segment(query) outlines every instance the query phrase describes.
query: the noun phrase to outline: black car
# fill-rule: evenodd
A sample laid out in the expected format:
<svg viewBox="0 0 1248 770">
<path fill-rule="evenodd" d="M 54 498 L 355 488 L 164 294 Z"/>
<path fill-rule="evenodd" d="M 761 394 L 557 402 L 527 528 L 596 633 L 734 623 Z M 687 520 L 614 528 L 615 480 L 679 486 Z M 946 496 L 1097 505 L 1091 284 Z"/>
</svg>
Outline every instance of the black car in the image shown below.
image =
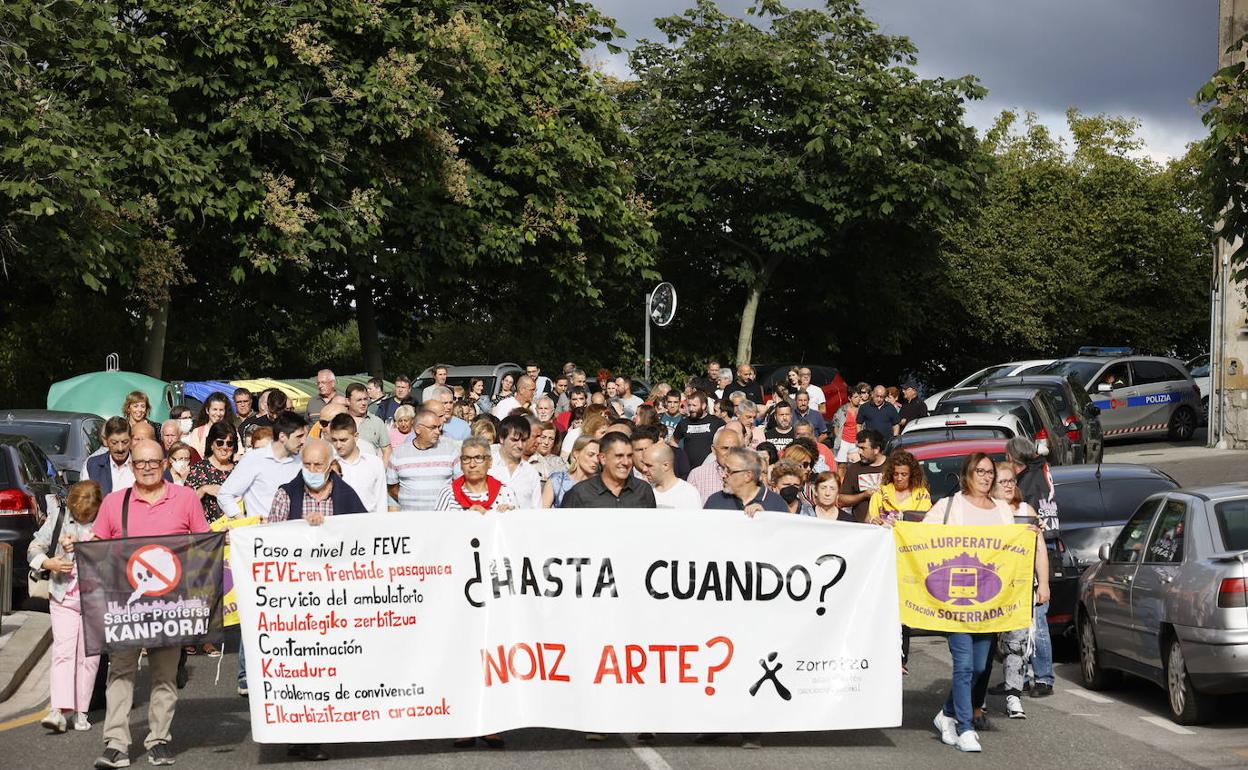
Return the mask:
<svg viewBox="0 0 1248 770">
<path fill-rule="evenodd" d="M 1038 387 L 1049 393 L 1059 413 L 1071 442 L 1075 464 L 1100 462 L 1103 456 L 1104 438 L 1099 416 L 1100 408 L 1094 405 L 1088 393 L 1073 376 L 1047 375 L 1020 375 L 993 380 L 993 387 Z"/>
<path fill-rule="evenodd" d="M 27 550 L 34 534 L 46 518 L 50 509 L 49 497 L 54 498 L 56 511 L 64 508 L 66 492 L 51 461 L 34 441 L 24 436 L 0 434 L 0 541 L 13 547 L 12 567 L 15 587 L 20 594 L 26 591 L 26 576 L 28 572 Z"/>
<path fill-rule="evenodd" d="M 1100 544 L 1113 541 L 1143 500 L 1153 493 L 1179 488 L 1179 484 L 1165 472 L 1149 466 L 1130 464 L 1103 464 L 1099 465 L 1077 465 L 1051 468 L 1059 519 L 1059 531 L 1045 533 L 1050 555 L 1050 579 L 1051 599 L 1047 617 L 1051 633 L 1055 637 L 1073 632 L 1074 613 L 1077 600 L 1079 575 L 1098 559 Z"/>
<path fill-rule="evenodd" d="M 994 383 L 980 389 L 964 391 L 952 391 L 941 398 L 933 414 L 938 415 L 976 413 L 1014 414 L 1030 432 L 1030 436 L 1039 445 L 1046 448 L 1048 462 L 1052 465 L 1067 465 L 1072 463 L 1071 446 L 1055 404 L 1046 391 L 1032 387 L 1001 388 Z"/>
</svg>

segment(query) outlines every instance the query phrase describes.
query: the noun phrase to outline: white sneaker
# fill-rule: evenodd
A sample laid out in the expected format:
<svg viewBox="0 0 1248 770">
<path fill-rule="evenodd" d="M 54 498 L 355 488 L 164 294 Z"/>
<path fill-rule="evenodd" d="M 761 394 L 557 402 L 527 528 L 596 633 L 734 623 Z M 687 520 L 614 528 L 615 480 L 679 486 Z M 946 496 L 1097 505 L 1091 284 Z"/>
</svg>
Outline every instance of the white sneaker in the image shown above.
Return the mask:
<svg viewBox="0 0 1248 770">
<path fill-rule="evenodd" d="M 945 715 L 942 708 L 933 719 L 933 724 L 940 734 L 942 742 L 946 745 L 953 746 L 958 743 L 957 726 L 956 719 Z"/>
<path fill-rule="evenodd" d="M 979 741 L 977 733 L 972 730 L 963 733 L 956 738 L 956 747 L 959 751 L 968 752 L 981 752 L 982 748 Z"/>
<path fill-rule="evenodd" d="M 89 731 L 91 727 L 91 724 L 88 720 L 86 713 L 80 712 L 76 714 L 73 724 L 73 729 L 79 731 Z"/>
<path fill-rule="evenodd" d="M 50 710 L 46 716 L 41 721 L 42 726 L 57 733 L 64 733 L 67 729 L 67 724 L 65 716 L 60 709 L 55 708 Z"/>
<path fill-rule="evenodd" d="M 1008 695 L 1006 698 L 1006 714 L 1011 719 L 1026 719 L 1027 717 L 1021 703 L 1021 698 L 1016 695 Z"/>
</svg>

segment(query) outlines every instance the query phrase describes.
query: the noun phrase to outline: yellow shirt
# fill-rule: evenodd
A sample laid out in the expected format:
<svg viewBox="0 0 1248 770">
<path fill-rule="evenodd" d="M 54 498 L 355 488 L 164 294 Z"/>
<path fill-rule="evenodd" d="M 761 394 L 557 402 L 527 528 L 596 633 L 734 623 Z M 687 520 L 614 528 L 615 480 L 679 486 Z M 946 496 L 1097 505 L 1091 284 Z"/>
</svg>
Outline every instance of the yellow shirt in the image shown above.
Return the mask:
<svg viewBox="0 0 1248 770">
<path fill-rule="evenodd" d="M 929 491 L 922 487 L 909 490 L 910 496 L 902 503 L 897 503 L 898 493 L 893 484 L 883 484 L 872 496 L 869 501 L 869 508 L 867 523 L 880 523 L 883 517 L 887 515 L 895 519 L 899 519 L 902 511 L 908 510 L 924 512 L 930 510 L 932 506 L 932 502 Z"/>
</svg>

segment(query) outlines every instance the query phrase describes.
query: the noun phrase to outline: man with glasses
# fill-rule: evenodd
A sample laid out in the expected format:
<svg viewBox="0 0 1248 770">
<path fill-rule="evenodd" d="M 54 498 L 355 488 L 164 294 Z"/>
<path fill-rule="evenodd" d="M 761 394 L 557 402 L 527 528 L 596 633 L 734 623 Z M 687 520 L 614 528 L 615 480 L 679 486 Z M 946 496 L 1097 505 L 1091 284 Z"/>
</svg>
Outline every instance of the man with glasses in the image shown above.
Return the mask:
<svg viewBox="0 0 1248 770">
<path fill-rule="evenodd" d="M 505 483 L 490 474 L 493 463 L 490 443 L 484 437 L 469 437 L 460 446 L 459 461 L 463 474 L 444 487 L 435 506 L 436 510 L 461 510 L 482 513 L 489 511 L 503 512 L 517 507 L 514 493 Z"/>
<path fill-rule="evenodd" d="M 237 418 L 239 435 L 247 435 L 250 431 L 251 427 L 257 423 L 259 417 L 255 409 L 255 396 L 249 389 L 241 387 L 235 390 L 232 397 Z"/>
<path fill-rule="evenodd" d="M 164 448 L 153 440 L 140 440 L 128 454 L 133 476 L 133 489 L 112 492 L 104 498 L 94 525 L 94 537 L 101 540 L 208 532 L 209 528 L 196 492 L 188 487 L 165 482 L 166 463 Z M 130 715 L 141 650 L 135 648 L 110 652 L 104 728 L 105 751 L 95 762 L 96 768 L 121 768 L 130 765 L 129 749 L 131 744 Z M 146 650 L 151 683 L 148 704 L 149 732 L 143 742 L 151 765 L 172 765 L 176 761 L 168 747 L 171 737 L 171 725 L 178 698 L 176 680 L 181 648 L 173 646 Z M 128 509 L 123 527 L 123 507 Z"/>
<path fill-rule="evenodd" d="M 761 510 L 788 513 L 788 506 L 778 494 L 769 490 L 762 481 L 762 464 L 754 451 L 739 446 L 727 450 L 720 468 L 721 490 L 711 495 L 703 504 L 705 510 L 738 510 L 752 516 Z"/>
<path fill-rule="evenodd" d="M 846 468 L 845 479 L 841 486 L 838 502 L 843 508 L 852 510 L 855 521 L 865 524 L 869 515 L 869 502 L 872 495 L 880 487 L 883 471 L 887 458 L 883 451 L 884 437 L 877 431 L 870 429 L 859 430 L 857 446 L 860 457 L 859 461 L 849 463 Z"/>
<path fill-rule="evenodd" d="M 104 495 L 128 488 L 133 485 L 135 479 L 130 461 L 132 440 L 130 423 L 125 417 L 113 416 L 105 422 L 102 432 L 106 451 L 90 456 L 84 464 L 80 478 L 92 480 L 99 484 Z"/>
<path fill-rule="evenodd" d="M 316 384 L 318 391 L 318 396 L 311 398 L 307 404 L 306 415 L 309 421 L 316 419 L 323 407 L 332 401 L 337 394 L 336 389 L 336 377 L 330 369 L 322 369 L 317 373 Z"/>
<path fill-rule="evenodd" d="M 391 499 L 389 511 L 435 511 L 438 495 L 454 475 L 459 452 L 456 442 L 442 439 L 442 421 L 440 412 L 422 408 L 416 415 L 412 439 L 399 445 L 392 450 L 386 469 L 386 481 Z"/>
</svg>

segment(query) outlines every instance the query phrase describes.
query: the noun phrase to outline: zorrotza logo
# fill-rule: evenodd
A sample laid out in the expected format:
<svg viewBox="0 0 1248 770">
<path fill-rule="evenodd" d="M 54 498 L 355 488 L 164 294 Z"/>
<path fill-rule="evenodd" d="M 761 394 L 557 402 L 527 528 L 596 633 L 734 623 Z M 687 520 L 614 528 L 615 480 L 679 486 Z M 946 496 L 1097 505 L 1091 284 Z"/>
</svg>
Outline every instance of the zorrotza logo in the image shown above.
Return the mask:
<svg viewBox="0 0 1248 770">
<path fill-rule="evenodd" d="M 955 605 L 968 605 L 986 603 L 998 595 L 1004 586 L 995 564 L 987 564 L 966 552 L 937 564 L 928 563 L 928 576 L 925 580 L 925 587 L 929 594 L 939 601 Z"/>
</svg>

